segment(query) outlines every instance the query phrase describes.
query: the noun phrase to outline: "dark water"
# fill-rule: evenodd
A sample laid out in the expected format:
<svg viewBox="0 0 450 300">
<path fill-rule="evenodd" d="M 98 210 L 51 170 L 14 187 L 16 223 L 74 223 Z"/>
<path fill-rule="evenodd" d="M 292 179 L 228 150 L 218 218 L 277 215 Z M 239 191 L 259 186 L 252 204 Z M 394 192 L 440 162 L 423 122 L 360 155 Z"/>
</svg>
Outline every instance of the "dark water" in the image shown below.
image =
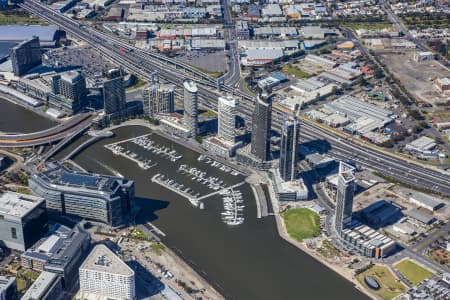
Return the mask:
<svg viewBox="0 0 450 300">
<path fill-rule="evenodd" d="M 245 197 L 245 223 L 233 229 L 221 222 L 220 215 L 222 204 L 220 196 L 214 196 L 205 200 L 206 209 L 200 210 L 191 206 L 186 199 L 149 181 L 154 173 L 163 173 L 179 181 L 187 179 L 175 171 L 181 163 L 199 166 L 209 174 L 220 177 L 226 182 L 231 184 L 242 181 L 243 177 L 235 177 L 197 161 L 198 154 L 155 135 L 150 138 L 175 149 L 184 155 L 183 159 L 175 163 L 171 162 L 130 144 L 129 149 L 158 163 L 157 167 L 144 171 L 133 162 L 122 157 L 116 156 L 102 146 L 106 144 L 147 133 L 148 129 L 135 126 L 118 129 L 114 138 L 100 141 L 84 151 L 73 160 L 90 171 L 105 173 L 113 171 L 119 172 L 128 178 L 135 180 L 138 205 L 142 208 L 137 222 L 143 223 L 151 221 L 168 236 L 163 241 L 180 254 L 225 295 L 229 299 L 347 299 L 368 299 L 348 282 L 298 249 L 281 239 L 278 235 L 274 218 L 257 219 L 255 202 L 250 187 L 246 185 L 239 187 Z M 206 192 L 205 187 L 198 184 L 194 189 L 202 193 Z"/>
<path fill-rule="evenodd" d="M 16 133 L 14 132 L 26 133 L 38 131 L 53 127 L 56 123 L 24 108 L 1 98 L 0 99 L 0 132 L 9 132 Z"/>
</svg>

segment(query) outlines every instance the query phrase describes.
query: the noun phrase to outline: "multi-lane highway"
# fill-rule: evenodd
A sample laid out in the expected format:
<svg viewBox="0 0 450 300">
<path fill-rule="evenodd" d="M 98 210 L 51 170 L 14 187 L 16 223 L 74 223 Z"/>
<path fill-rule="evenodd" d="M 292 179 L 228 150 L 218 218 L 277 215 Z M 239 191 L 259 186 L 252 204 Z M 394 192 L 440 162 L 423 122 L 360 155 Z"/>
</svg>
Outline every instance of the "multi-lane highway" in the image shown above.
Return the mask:
<svg viewBox="0 0 450 300">
<path fill-rule="evenodd" d="M 197 71 L 193 73 L 175 60 L 166 58 L 162 59 L 159 55 L 138 49 L 119 39 L 85 26 L 49 8 L 44 4 L 31 0 L 26 0 L 21 6 L 25 9 L 59 26 L 77 38 L 90 44 L 107 58 L 127 69 L 131 72 L 148 79 L 153 71 L 158 71 L 162 78 L 180 87 L 185 78 L 190 78 L 195 80 L 200 84 L 199 93 L 202 105 L 217 111 L 217 99 L 218 95 L 216 91 L 217 80 L 209 77 L 199 75 Z M 450 195 L 450 175 L 408 162 L 380 151 L 365 147 L 350 140 L 344 140 L 338 135 L 323 129 L 316 125 L 303 122 L 302 136 L 312 139 L 327 139 L 333 148 L 329 154 L 337 159 L 352 159 L 362 165 L 381 172 L 398 180 L 446 195 Z M 240 113 L 244 119 L 249 120 L 254 106 L 254 101 L 253 97 L 242 92 L 229 85 L 225 84 L 220 87 L 222 91 L 234 94 L 242 98 L 240 106 Z M 274 108 L 273 113 L 273 129 L 278 130 L 280 126 L 281 110 Z M 126 53 L 120 50 L 125 49 Z"/>
</svg>

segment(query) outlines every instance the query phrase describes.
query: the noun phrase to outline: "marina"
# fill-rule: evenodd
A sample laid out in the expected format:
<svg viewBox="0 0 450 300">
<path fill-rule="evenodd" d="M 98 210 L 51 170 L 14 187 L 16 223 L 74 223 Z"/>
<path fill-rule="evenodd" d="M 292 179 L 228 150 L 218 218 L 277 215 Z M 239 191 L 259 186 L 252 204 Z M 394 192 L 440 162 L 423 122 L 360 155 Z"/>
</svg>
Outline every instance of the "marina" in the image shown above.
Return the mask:
<svg viewBox="0 0 450 300">
<path fill-rule="evenodd" d="M 225 187 L 223 181 L 218 178 L 219 177 L 208 176 L 206 172 L 194 167 L 190 167 L 186 164 L 182 164 L 177 171 L 178 172 L 188 177 L 193 181 L 199 182 L 200 183 L 204 185 L 213 190 L 218 190 Z"/>
<path fill-rule="evenodd" d="M 171 179 L 166 176 L 162 174 L 158 173 L 151 178 L 151 181 L 157 183 L 174 192 L 188 199 L 191 204 L 196 207 L 203 209 L 205 205 L 197 199 L 200 194 L 193 191 L 191 187 L 186 187 L 182 184 L 179 183 L 173 179 Z"/>
<path fill-rule="evenodd" d="M 181 159 L 183 156 L 180 154 L 175 150 L 165 146 L 160 145 L 156 143 L 152 140 L 148 138 L 148 134 L 143 136 L 137 137 L 130 140 L 133 143 L 153 153 L 161 156 L 171 161 L 171 162 L 175 162 Z"/>
<path fill-rule="evenodd" d="M 234 176 L 242 175 L 240 172 L 215 160 L 211 158 L 204 155 L 200 155 L 197 159 L 198 161 L 203 162 L 224 172 L 229 173 Z"/>
<path fill-rule="evenodd" d="M 232 188 L 224 191 L 220 193 L 223 197 L 223 205 L 224 211 L 221 213 L 223 222 L 228 225 L 233 226 L 241 225 L 244 221 L 243 212 L 245 206 L 242 203 L 244 202 L 242 194 L 239 190 L 233 190 Z"/>
<path fill-rule="evenodd" d="M 149 159 L 142 159 L 135 153 L 130 150 L 125 149 L 124 147 L 117 144 L 111 144 L 109 145 L 105 145 L 105 149 L 106 148 L 114 153 L 113 154 L 122 156 L 136 163 L 141 169 L 146 170 L 156 166 L 158 164 L 156 163 L 151 164 L 152 161 Z"/>
<path fill-rule="evenodd" d="M 256 202 L 250 185 L 245 182 L 243 176 L 234 176 L 206 163 L 197 160 L 200 154 L 172 142 L 156 134 L 151 135 L 151 139 L 162 145 L 176 149 L 183 157 L 180 161 L 173 165 L 160 156 L 156 156 L 131 142 L 128 143 L 129 149 L 158 163 L 157 167 L 144 171 L 126 159 L 119 159 L 102 145 L 133 138 L 148 133 L 148 129 L 137 126 L 129 126 L 115 130 L 116 136 L 108 140 L 99 141 L 74 158 L 76 162 L 88 170 L 103 173 L 109 171 L 90 157 L 96 157 L 103 163 L 113 168 L 128 178 L 135 180 L 136 186 L 137 204 L 143 209 L 136 221 L 138 225 L 150 222 L 162 230 L 167 236 L 162 238 L 165 244 L 174 249 L 176 253 L 192 264 L 199 273 L 205 275 L 224 295 L 228 299 L 294 299 L 298 297 L 299 281 L 303 283 L 301 287 L 305 298 L 312 299 L 316 297 L 347 299 L 366 299 L 349 283 L 294 247 L 280 239 L 276 230 L 276 224 L 272 217 L 256 219 Z M 182 163 L 203 170 L 208 174 L 219 177 L 229 189 L 236 184 L 242 184 L 239 188 L 245 201 L 245 207 L 242 214 L 245 218 L 245 222 L 238 226 L 226 225 L 220 216 L 224 211 L 221 190 L 215 191 L 190 179 L 176 171 Z M 205 206 L 204 210 L 195 209 L 181 194 L 148 179 L 159 172 L 203 194 L 208 194 L 208 190 L 215 194 L 204 200 Z M 317 281 L 326 281 L 331 286 L 326 291 L 315 288 Z M 283 278 L 283 285 L 273 285 L 279 278 Z M 302 270 L 313 270 L 306 275 Z M 249 290 L 248 285 L 259 287 Z M 279 254 L 278 258 L 275 262 L 272 257 Z M 173 168 L 163 167 L 165 163 Z M 219 262 L 215 257 L 223 257 Z"/>
</svg>

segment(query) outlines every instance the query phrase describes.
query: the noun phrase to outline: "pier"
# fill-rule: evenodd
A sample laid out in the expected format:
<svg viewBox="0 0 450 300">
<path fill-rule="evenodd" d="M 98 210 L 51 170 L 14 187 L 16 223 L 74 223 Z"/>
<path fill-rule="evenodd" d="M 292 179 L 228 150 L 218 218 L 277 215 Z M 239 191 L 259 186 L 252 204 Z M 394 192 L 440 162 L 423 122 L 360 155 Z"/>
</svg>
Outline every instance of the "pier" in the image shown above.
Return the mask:
<svg viewBox="0 0 450 300">
<path fill-rule="evenodd" d="M 257 206 L 257 218 L 266 217 L 269 215 L 268 210 L 267 200 L 264 192 L 260 183 L 257 184 L 251 184 L 251 187 L 255 197 Z"/>
<path fill-rule="evenodd" d="M 127 139 L 119 141 L 106 145 L 104 146 L 109 146 L 116 145 L 130 141 L 134 140 L 135 139 L 144 137 L 152 135 L 154 133 L 147 133 L 149 134 L 145 134 L 140 136 L 134 137 Z"/>
<path fill-rule="evenodd" d="M 122 147 L 116 144 L 111 144 L 103 146 L 114 153 L 113 154 L 121 156 L 126 158 L 134 162 L 142 169 L 147 170 L 157 165 L 157 163 L 150 165 L 151 160 L 144 160 L 142 161 L 136 158 L 137 154 L 133 153 L 130 151 L 125 152 Z"/>
<path fill-rule="evenodd" d="M 92 144 L 96 142 L 101 139 L 111 137 L 115 135 L 112 131 L 105 131 L 94 135 L 76 148 L 64 157 L 62 160 L 63 161 L 69 160 L 81 151 L 83 150 Z"/>
<path fill-rule="evenodd" d="M 220 190 L 212 192 L 203 196 L 197 198 L 197 200 L 202 200 L 212 196 L 218 194 L 222 193 L 228 190 L 236 188 L 245 184 L 245 181 L 242 182 L 237 184 L 236 184 L 232 186 L 226 187 Z"/>
<path fill-rule="evenodd" d="M 200 202 L 197 198 L 192 197 L 192 195 L 188 193 L 181 190 L 175 188 L 163 181 L 159 180 L 159 178 L 160 174 L 155 174 L 151 179 L 151 181 L 156 183 L 180 195 L 188 199 L 191 204 L 196 207 L 200 207 L 202 206 Z"/>
</svg>

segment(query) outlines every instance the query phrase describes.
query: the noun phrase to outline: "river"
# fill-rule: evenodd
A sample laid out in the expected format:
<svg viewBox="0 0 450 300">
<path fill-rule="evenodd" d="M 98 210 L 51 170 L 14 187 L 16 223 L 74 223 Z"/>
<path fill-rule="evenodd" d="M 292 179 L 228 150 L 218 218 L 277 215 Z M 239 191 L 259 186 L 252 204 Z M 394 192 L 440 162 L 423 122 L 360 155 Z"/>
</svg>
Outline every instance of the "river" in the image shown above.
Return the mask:
<svg viewBox="0 0 450 300">
<path fill-rule="evenodd" d="M 205 200 L 205 210 L 200 210 L 191 206 L 186 199 L 157 185 L 150 182 L 150 176 L 159 172 L 181 181 L 180 174 L 175 172 L 177 168 L 173 163 L 151 156 L 159 165 L 145 172 L 134 163 L 124 158 L 115 156 L 102 145 L 147 133 L 147 128 L 134 126 L 121 128 L 115 131 L 116 137 L 98 142 L 80 154 L 74 160 L 89 171 L 108 172 L 104 165 L 111 167 L 128 178 L 135 180 L 138 198 L 137 202 L 142 210 L 138 218 L 141 223 L 151 221 L 167 235 L 163 242 L 174 248 L 211 282 L 229 299 L 365 299 L 365 297 L 348 282 L 295 247 L 281 239 L 278 235 L 274 218 L 270 217 L 260 219 L 256 219 L 256 205 L 250 187 L 245 185 L 239 189 L 243 192 L 246 206 L 244 224 L 235 228 L 230 228 L 219 219 L 222 206 L 221 197 L 215 196 Z M 153 135 L 152 139 L 172 147 L 185 156 L 177 165 L 182 163 L 201 168 L 209 174 L 215 170 L 197 161 L 198 154 L 185 148 Z M 228 184 L 233 184 L 232 179 L 221 176 Z M 142 155 L 137 148 L 130 145 L 130 149 Z M 214 175 L 221 172 L 216 169 Z"/>
<path fill-rule="evenodd" d="M 369 299 L 354 287 L 351 283 L 279 237 L 274 218 L 268 217 L 261 219 L 256 219 L 256 204 L 250 188 L 247 184 L 238 188 L 243 192 L 245 201 L 245 223 L 232 229 L 221 221 L 222 202 L 219 196 L 214 196 L 205 200 L 205 210 L 200 210 L 190 205 L 186 199 L 150 181 L 150 177 L 157 172 L 179 178 L 182 174 L 175 172 L 177 166 L 182 163 L 201 168 L 215 176 L 222 172 L 197 161 L 198 154 L 190 150 L 155 135 L 150 138 L 175 149 L 184 156 L 179 162 L 173 163 L 151 154 L 151 159 L 159 165 L 146 171 L 139 168 L 134 162 L 114 155 L 102 145 L 148 133 L 148 129 L 136 126 L 117 128 L 115 137 L 97 142 L 75 157 L 74 161 L 90 171 L 102 173 L 110 173 L 112 169 L 135 181 L 136 185 L 137 204 L 142 208 L 137 221 L 141 223 L 152 222 L 167 235 L 162 241 L 174 249 L 189 263 L 221 292 L 227 299 L 312 299 L 316 300 L 341 299 Z M 39 116 L 22 112 L 17 113 L 14 107 L 15 118 L 8 109 L 9 120 L 8 124 L 0 126 L 0 130 L 25 131 L 26 128 L 36 128 L 41 121 Z M 221 174 L 226 183 L 240 182 L 242 178 Z M 0 101 L 0 112 L 11 107 Z"/>
<path fill-rule="evenodd" d="M 12 103 L 4 99 L 0 98 L 0 132 L 9 132 L 14 133 L 18 132 L 22 133 L 26 133 L 38 131 L 46 129 L 56 125 L 56 122 L 50 120 L 24 108 L 21 106 Z"/>
</svg>

